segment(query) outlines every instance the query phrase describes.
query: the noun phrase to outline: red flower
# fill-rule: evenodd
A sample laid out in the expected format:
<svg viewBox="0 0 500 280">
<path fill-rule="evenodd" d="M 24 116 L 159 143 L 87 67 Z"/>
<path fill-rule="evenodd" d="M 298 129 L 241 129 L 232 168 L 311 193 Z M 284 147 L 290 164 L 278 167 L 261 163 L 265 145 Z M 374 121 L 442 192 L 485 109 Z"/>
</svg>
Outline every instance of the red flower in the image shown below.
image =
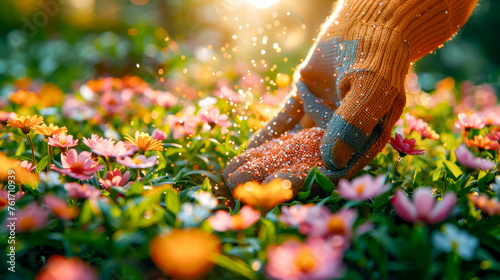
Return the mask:
<svg viewBox="0 0 500 280">
<path fill-rule="evenodd" d="M 424 150 L 415 149 L 416 145 L 416 139 L 409 139 L 407 138 L 403 139 L 403 138 L 400 134 L 396 133 L 395 138 L 391 137 L 390 140 L 390 144 L 394 149 L 398 151 L 401 157 L 403 157 L 407 155 L 421 155 L 426 151 Z"/>
</svg>

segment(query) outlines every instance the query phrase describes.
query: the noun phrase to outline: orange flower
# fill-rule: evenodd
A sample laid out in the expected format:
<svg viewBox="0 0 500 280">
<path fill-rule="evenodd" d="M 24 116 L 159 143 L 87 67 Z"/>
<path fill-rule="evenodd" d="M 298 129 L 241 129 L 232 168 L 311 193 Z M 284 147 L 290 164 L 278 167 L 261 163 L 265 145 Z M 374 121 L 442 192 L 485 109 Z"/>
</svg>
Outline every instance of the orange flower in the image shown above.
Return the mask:
<svg viewBox="0 0 500 280">
<path fill-rule="evenodd" d="M 70 207 L 66 201 L 54 195 L 48 195 L 44 197 L 44 203 L 50 208 L 54 215 L 55 216 L 61 219 L 66 220 L 73 220 L 78 214 L 78 208 L 74 207 Z"/>
<path fill-rule="evenodd" d="M 292 183 L 288 180 L 282 180 L 277 178 L 266 184 L 260 184 L 256 182 L 249 182 L 237 186 L 234 191 L 234 197 L 249 205 L 260 208 L 261 211 L 266 212 L 270 210 L 279 204 L 289 200 L 294 196 L 291 187 Z"/>
<path fill-rule="evenodd" d="M 164 272 L 174 278 L 191 278 L 200 277 L 208 273 L 214 265 L 213 261 L 220 251 L 220 239 L 214 235 L 207 233 L 200 229 L 195 228 L 189 229 L 173 229 L 172 232 L 160 235 L 155 237 L 150 244 L 150 253 L 152 261 Z"/>
<path fill-rule="evenodd" d="M 0 180 L 7 181 L 13 178 L 17 184 L 33 184 L 39 181 L 39 175 L 30 172 L 19 164 L 14 160 L 7 158 L 4 154 L 0 153 Z"/>
<path fill-rule="evenodd" d="M 40 91 L 39 97 L 40 101 L 40 103 L 39 103 L 42 108 L 49 107 L 57 106 L 62 104 L 64 99 L 64 92 L 57 86 L 53 84 L 49 83 L 43 85 Z"/>
<path fill-rule="evenodd" d="M 32 128 L 36 135 L 37 134 L 38 134 L 48 137 L 52 136 L 56 134 L 65 133 L 68 131 L 66 127 L 65 126 L 61 127 L 55 126 L 52 122 L 49 126 L 45 125 L 47 124 L 37 125 Z"/>
<path fill-rule="evenodd" d="M 439 140 L 440 138 L 440 136 L 433 130 L 428 126 L 426 128 L 420 131 L 422 139 L 429 138 L 427 139 L 435 140 Z"/>
<path fill-rule="evenodd" d="M 491 216 L 496 215 L 500 215 L 500 204 L 497 198 L 493 198 L 489 199 L 488 195 L 484 194 L 479 195 L 476 193 L 472 194 L 467 194 L 467 198 L 472 201 L 477 208 L 483 212 L 484 212 Z"/>
<path fill-rule="evenodd" d="M 133 146 L 137 147 L 138 148 L 140 153 L 142 153 L 148 151 L 156 150 L 159 151 L 163 151 L 163 144 L 158 139 L 152 138 L 149 134 L 145 133 L 140 133 L 137 130 L 135 134 L 135 138 L 134 138 L 129 135 L 126 136 L 125 139 L 131 142 Z"/>
<path fill-rule="evenodd" d="M 27 91 L 23 90 L 18 90 L 18 91 L 10 95 L 9 100 L 15 104 L 16 104 L 22 107 L 28 108 L 38 103 L 39 99 L 38 95 L 34 92 Z"/>
<path fill-rule="evenodd" d="M 493 141 L 488 137 L 484 137 L 481 135 L 477 136 L 477 134 L 472 141 L 472 139 L 468 139 L 466 144 L 470 147 L 477 147 L 481 149 L 494 150 L 498 150 L 499 148 L 499 144 L 497 141 Z"/>
<path fill-rule="evenodd" d="M 37 115 L 33 115 L 35 116 L 24 116 L 18 117 L 13 120 L 8 120 L 7 122 L 7 126 L 16 127 L 21 129 L 24 134 L 29 134 L 30 130 L 33 129 L 34 126 L 39 125 L 43 123 L 43 117 L 37 117 Z"/>
<path fill-rule="evenodd" d="M 291 81 L 291 77 L 289 75 L 281 73 L 278 73 L 276 77 L 276 84 L 281 88 L 285 88 L 289 85 Z"/>
<path fill-rule="evenodd" d="M 94 280 L 98 279 L 97 272 L 95 268 L 84 262 L 78 257 L 73 257 L 69 258 L 58 255 L 54 255 L 49 258 L 47 263 L 39 273 L 36 278 L 36 280 L 60 280 L 77 279 Z"/>
</svg>

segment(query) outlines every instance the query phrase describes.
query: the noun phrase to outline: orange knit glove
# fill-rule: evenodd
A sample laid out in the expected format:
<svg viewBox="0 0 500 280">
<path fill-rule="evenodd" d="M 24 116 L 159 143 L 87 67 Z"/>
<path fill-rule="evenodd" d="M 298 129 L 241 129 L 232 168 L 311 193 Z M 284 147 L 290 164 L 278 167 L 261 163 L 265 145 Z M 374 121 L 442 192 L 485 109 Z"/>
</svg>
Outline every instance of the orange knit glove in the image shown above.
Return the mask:
<svg viewBox="0 0 500 280">
<path fill-rule="evenodd" d="M 394 125 L 401 115 L 406 102 L 404 82 L 410 63 L 431 52 L 448 40 L 464 25 L 475 7 L 477 0 L 351 0 L 340 2 L 333 16 L 325 25 L 308 57 L 301 66 L 296 78 L 296 87 L 278 113 L 251 140 L 249 147 L 254 147 L 281 135 L 286 131 L 294 127 L 305 114 L 320 128 L 325 128 L 322 138 L 319 146 L 324 172 L 336 182 L 341 178 L 351 178 L 377 155 L 387 143 Z M 274 144 L 260 148 L 257 154 L 251 149 L 231 162 L 224 173 L 230 187 L 249 180 L 263 181 L 269 176 L 289 178 L 305 178 L 308 165 L 296 161 L 315 156 L 299 154 L 294 158 L 274 163 L 282 166 L 271 173 L 265 169 L 242 168 L 249 162 L 269 164 L 272 160 L 266 153 L 279 151 Z M 281 172 L 291 165 L 298 165 L 293 174 Z M 286 136 L 288 140 L 301 141 L 298 134 Z M 302 146 L 312 145 L 310 140 L 304 139 Z M 314 148 L 304 152 L 317 152 Z"/>
</svg>

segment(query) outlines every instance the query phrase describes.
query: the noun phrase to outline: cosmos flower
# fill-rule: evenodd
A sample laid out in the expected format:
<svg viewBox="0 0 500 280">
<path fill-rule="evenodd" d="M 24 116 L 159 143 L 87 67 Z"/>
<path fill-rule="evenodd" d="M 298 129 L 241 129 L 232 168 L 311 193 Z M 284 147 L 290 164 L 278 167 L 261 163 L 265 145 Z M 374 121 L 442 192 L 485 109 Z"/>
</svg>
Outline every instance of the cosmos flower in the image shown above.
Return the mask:
<svg viewBox="0 0 500 280">
<path fill-rule="evenodd" d="M 156 163 L 157 158 L 154 155 L 148 158 L 147 158 L 143 155 L 139 155 L 134 158 L 128 157 L 122 158 L 118 158 L 116 162 L 128 168 L 135 169 L 143 169 L 152 167 L 157 164 Z"/>
<path fill-rule="evenodd" d="M 137 147 L 133 147 L 127 148 L 124 142 L 121 141 L 114 143 L 114 141 L 107 141 L 103 140 L 96 144 L 92 150 L 92 152 L 100 156 L 108 158 L 121 158 L 133 155 L 137 152 Z"/>
<path fill-rule="evenodd" d="M 199 116 L 202 122 L 203 122 L 211 128 L 213 128 L 217 126 L 221 127 L 222 131 L 222 133 L 226 133 L 227 132 L 227 128 L 231 126 L 231 122 L 228 120 L 228 116 L 225 114 L 220 114 L 220 110 L 216 107 L 212 108 L 207 110 L 206 109 L 202 109 L 198 112 L 198 116 Z"/>
<path fill-rule="evenodd" d="M 481 149 L 492 150 L 498 150 L 499 148 L 499 144 L 497 141 L 493 141 L 488 137 L 484 137 L 481 135 L 476 135 L 475 134 L 474 139 L 468 139 L 467 142 L 467 146 L 470 147 L 477 147 Z"/>
<path fill-rule="evenodd" d="M 90 138 L 83 137 L 83 143 L 92 150 L 94 148 L 100 143 L 103 142 L 116 142 L 111 139 L 105 139 L 102 137 L 97 136 L 99 135 L 93 134 L 92 134 Z"/>
<path fill-rule="evenodd" d="M 216 90 L 213 92 L 214 96 L 221 98 L 223 98 L 229 101 L 231 101 L 237 103 L 242 101 L 243 99 L 241 95 L 237 93 L 227 86 L 226 85 L 222 85 L 219 89 L 220 90 Z"/>
<path fill-rule="evenodd" d="M 468 199 L 473 202 L 476 207 L 483 212 L 486 213 L 491 216 L 496 215 L 500 215 L 500 204 L 497 197 L 494 197 L 490 199 L 487 194 L 483 194 L 479 195 L 476 192 L 475 194 L 469 193 L 467 196 Z"/>
<path fill-rule="evenodd" d="M 243 230 L 247 228 L 259 220 L 260 216 L 260 212 L 247 205 L 242 207 L 240 211 L 236 214 L 232 215 L 227 212 L 222 210 L 218 210 L 215 215 L 210 217 L 208 221 L 214 230 L 221 232 L 227 231 L 229 230 L 234 231 Z"/>
<path fill-rule="evenodd" d="M 333 246 L 326 241 L 320 238 L 310 238 L 304 243 L 300 243 L 294 240 L 289 240 L 280 245 L 273 245 L 267 248 L 268 262 L 265 269 L 267 276 L 272 279 L 284 279 L 291 280 L 308 279 L 313 280 L 318 279 L 334 279 L 344 276 L 344 270 L 342 262 L 343 252 L 340 248 Z"/>
<path fill-rule="evenodd" d="M 291 187 L 291 182 L 287 180 L 282 180 L 277 178 L 266 184 L 260 184 L 256 182 L 249 182 L 237 186 L 233 191 L 234 198 L 239 199 L 243 202 L 254 207 L 258 207 L 264 213 L 270 210 L 279 204 L 289 200 L 294 196 Z"/>
<path fill-rule="evenodd" d="M 69 183 L 65 183 L 64 185 L 64 189 L 68 192 L 68 197 L 71 199 L 82 199 L 95 198 L 100 196 L 101 192 L 101 190 L 89 184 L 81 184 L 73 182 Z"/>
<path fill-rule="evenodd" d="M 475 251 L 479 244 L 479 240 L 465 231 L 459 230 L 455 225 L 451 224 L 447 224 L 443 226 L 442 232 L 435 231 L 432 235 L 432 240 L 435 248 L 443 252 L 447 253 L 456 252 L 463 260 L 469 261 L 473 259 Z"/>
<path fill-rule="evenodd" d="M 16 211 L 15 218 L 17 218 L 16 225 L 16 231 L 19 232 L 34 231 L 43 228 L 46 224 L 48 220 L 48 215 L 47 211 L 43 208 L 39 206 L 34 202 L 32 202 L 22 209 Z"/>
<path fill-rule="evenodd" d="M 60 133 L 62 134 L 56 134 L 51 137 L 49 137 L 47 141 L 50 146 L 62 148 L 60 149 L 64 151 L 63 152 L 68 148 L 73 147 L 78 145 L 78 139 L 73 139 L 73 135 L 67 135 L 64 133 Z"/>
<path fill-rule="evenodd" d="M 98 275 L 96 269 L 82 261 L 79 257 L 73 257 L 69 258 L 58 255 L 52 255 L 48 260 L 46 265 L 41 269 L 36 278 L 36 280 L 98 280 Z"/>
<path fill-rule="evenodd" d="M 480 115 L 475 113 L 470 114 L 462 113 L 458 113 L 458 118 L 459 119 L 455 120 L 455 127 L 465 129 L 463 130 L 476 129 L 480 129 L 484 128 L 486 123 L 485 122 L 484 118 Z"/>
<path fill-rule="evenodd" d="M 312 224 L 313 221 L 321 220 L 326 220 L 329 216 L 331 214 L 329 209 L 325 206 L 309 205 L 302 205 L 299 204 L 290 206 L 283 205 L 281 208 L 281 213 L 279 219 L 282 223 L 284 223 L 293 228 L 297 228 L 301 234 L 307 235 L 311 232 L 313 227 Z"/>
<path fill-rule="evenodd" d="M 113 186 L 117 186 L 122 187 L 126 185 L 128 181 L 130 174 L 129 170 L 123 174 L 121 170 L 120 169 L 116 169 L 113 171 L 109 171 L 106 173 L 106 177 L 104 178 L 99 179 L 99 183 L 104 187 L 108 189 Z"/>
<path fill-rule="evenodd" d="M 409 222 L 415 223 L 436 224 L 446 219 L 454 206 L 456 201 L 455 193 L 449 192 L 443 195 L 441 201 L 437 202 L 432 196 L 432 189 L 429 187 L 420 187 L 415 190 L 413 194 L 413 201 L 410 201 L 404 191 L 400 189 L 397 190 L 395 195 L 391 200 L 393 206 L 399 216 L 403 219 Z"/>
<path fill-rule="evenodd" d="M 67 175 L 76 179 L 83 180 L 88 180 L 94 177 L 96 172 L 105 168 L 103 165 L 98 165 L 98 162 L 94 162 L 92 158 L 90 153 L 85 151 L 79 154 L 77 152 L 75 149 L 70 149 L 67 154 L 61 154 L 61 162 L 63 169 L 58 168 L 54 165 L 51 165 L 51 169 L 56 171 L 62 174 Z"/>
<path fill-rule="evenodd" d="M 208 273 L 214 266 L 213 260 L 220 252 L 220 241 L 218 237 L 197 228 L 185 229 L 174 228 L 171 232 L 156 236 L 149 245 L 151 258 L 158 268 L 159 268 L 165 273 L 174 278 L 196 278 L 201 277 Z"/>
<path fill-rule="evenodd" d="M 395 133 L 395 138 L 391 137 L 390 140 L 390 144 L 395 150 L 399 152 L 400 157 L 403 157 L 407 155 L 421 155 L 426 151 L 424 150 L 415 149 L 416 145 L 416 139 L 412 139 L 406 138 L 403 141 L 403 137 L 398 133 Z"/>
<path fill-rule="evenodd" d="M 34 130 L 35 134 L 39 134 L 46 137 L 49 136 L 51 136 L 62 133 L 66 133 L 68 131 L 66 127 L 65 126 L 61 127 L 59 127 L 55 125 L 52 123 L 51 122 L 49 126 L 45 125 L 47 124 L 37 125 L 33 127 L 33 132 Z"/>
<path fill-rule="evenodd" d="M 495 163 L 489 160 L 478 157 L 475 157 L 473 153 L 470 151 L 468 149 L 465 145 L 460 145 L 455 151 L 456 156 L 458 163 L 459 163 L 465 167 L 471 169 L 476 169 L 485 170 L 485 171 L 493 169 L 495 165 Z"/>
<path fill-rule="evenodd" d="M 338 184 L 337 190 L 341 196 L 349 200 L 359 201 L 363 201 L 368 199 L 372 199 L 382 193 L 386 192 L 390 188 L 388 184 L 384 184 L 385 178 L 384 176 L 379 176 L 375 178 L 367 174 L 365 174 L 350 181 L 344 179 L 340 180 Z"/>
<path fill-rule="evenodd" d="M 156 97 L 156 101 L 158 105 L 166 109 L 168 109 L 176 105 L 178 101 L 178 97 L 168 92 L 160 92 Z"/>
<path fill-rule="evenodd" d="M 69 206 L 67 201 L 54 195 L 46 195 L 43 200 L 45 205 L 51 210 L 54 215 L 55 216 L 61 219 L 66 220 L 71 220 L 75 218 L 78 214 L 78 208 Z"/>
<path fill-rule="evenodd" d="M 179 116 L 169 115 L 167 117 L 167 121 L 172 129 L 173 133 L 173 139 L 179 139 L 184 137 L 193 135 L 195 132 L 197 127 L 200 122 L 200 118 L 198 116 L 190 115 L 184 115 L 180 117 Z"/>
<path fill-rule="evenodd" d="M 145 133 L 140 133 L 136 130 L 135 137 L 132 137 L 128 135 L 124 138 L 132 143 L 131 144 L 139 149 L 139 153 L 143 153 L 149 151 L 163 151 L 163 144 L 158 139 L 152 138 L 149 134 Z"/>
<path fill-rule="evenodd" d="M 167 138 L 167 134 L 163 131 L 159 129 L 155 129 L 153 132 L 151 137 L 160 141 L 162 141 Z"/>
<path fill-rule="evenodd" d="M 16 127 L 21 129 L 22 133 L 27 134 L 31 131 L 34 127 L 43 123 L 43 117 L 39 117 L 36 115 L 32 116 L 25 116 L 17 117 L 13 120 L 8 119 L 7 124 L 7 126 Z"/>
<path fill-rule="evenodd" d="M 330 213 L 326 216 L 317 216 L 313 219 L 308 218 L 308 222 L 311 226 L 310 225 L 309 236 L 320 236 L 335 235 L 344 237 L 347 240 L 349 240 L 352 234 L 352 229 L 355 222 L 357 218 L 357 211 L 353 209 L 342 209 L 334 213 Z"/>
</svg>

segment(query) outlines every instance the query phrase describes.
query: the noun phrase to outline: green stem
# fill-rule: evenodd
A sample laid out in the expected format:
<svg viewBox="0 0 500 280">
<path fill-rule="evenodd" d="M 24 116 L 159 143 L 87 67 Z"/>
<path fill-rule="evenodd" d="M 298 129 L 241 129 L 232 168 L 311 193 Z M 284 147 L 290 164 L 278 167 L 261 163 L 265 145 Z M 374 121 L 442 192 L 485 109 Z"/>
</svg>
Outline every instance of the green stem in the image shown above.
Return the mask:
<svg viewBox="0 0 500 280">
<path fill-rule="evenodd" d="M 404 158 L 398 155 L 398 157 L 397 161 L 395 165 L 394 172 L 395 173 L 394 176 L 394 181 L 397 181 L 397 168 L 399 164 L 399 162 Z"/>
<path fill-rule="evenodd" d="M 30 145 L 32 153 L 32 159 L 34 166 L 36 166 L 35 157 L 34 150 L 34 146 L 31 138 L 29 134 L 29 132 L 27 135 Z"/>
<path fill-rule="evenodd" d="M 48 173 L 51 169 L 51 164 L 52 158 L 51 151 L 51 147 L 48 143 L 47 141 L 47 166 L 46 170 Z"/>
</svg>

